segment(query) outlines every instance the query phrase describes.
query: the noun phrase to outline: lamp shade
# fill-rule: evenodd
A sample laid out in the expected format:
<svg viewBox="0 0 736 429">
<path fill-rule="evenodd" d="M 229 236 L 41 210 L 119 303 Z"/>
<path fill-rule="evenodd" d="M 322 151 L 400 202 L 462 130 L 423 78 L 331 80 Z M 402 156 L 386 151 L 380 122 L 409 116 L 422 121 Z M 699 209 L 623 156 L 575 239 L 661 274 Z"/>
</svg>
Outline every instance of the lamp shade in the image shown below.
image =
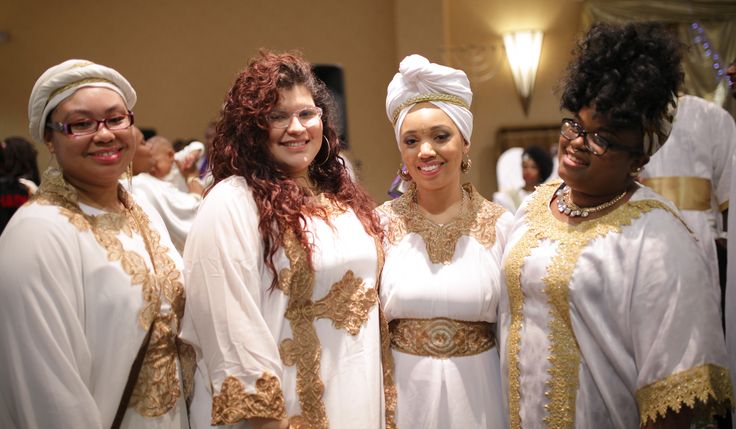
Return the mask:
<svg viewBox="0 0 736 429">
<path fill-rule="evenodd" d="M 503 34 L 505 49 L 517 91 L 520 98 L 525 115 L 528 114 L 529 105 L 533 89 L 540 56 L 543 36 L 543 32 L 534 30 L 535 31 L 520 31 Z"/>
</svg>

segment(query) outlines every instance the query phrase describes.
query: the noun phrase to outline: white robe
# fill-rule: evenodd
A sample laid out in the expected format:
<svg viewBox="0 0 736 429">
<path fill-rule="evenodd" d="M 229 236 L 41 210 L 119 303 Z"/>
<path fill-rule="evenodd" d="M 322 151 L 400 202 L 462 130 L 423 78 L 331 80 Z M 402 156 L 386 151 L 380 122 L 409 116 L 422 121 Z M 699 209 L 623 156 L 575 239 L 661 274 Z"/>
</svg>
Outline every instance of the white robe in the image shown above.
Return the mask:
<svg viewBox="0 0 736 429">
<path fill-rule="evenodd" d="M 531 193 L 522 188 L 515 188 L 493 193 L 493 202 L 497 203 L 513 214 L 518 210 L 518 208 L 524 200 Z"/>
<path fill-rule="evenodd" d="M 714 280 L 718 282 L 718 263 L 715 240 L 723 229 L 721 211 L 728 209 L 732 169 L 731 160 L 736 152 L 736 125 L 730 114 L 718 105 L 697 97 L 686 95 L 679 98 L 677 112 L 672 131 L 665 144 L 651 158 L 640 174 L 641 179 L 664 177 L 694 177 L 706 179 L 711 182 L 711 197 L 710 210 L 680 210 L 684 218 L 695 234 L 706 252 L 706 258 L 714 275 Z"/>
<path fill-rule="evenodd" d="M 109 247 L 103 247 L 93 233 L 78 216 L 58 206 L 33 200 L 18 210 L 0 238 L 0 398 L 0 428 L 109 428 L 116 412 L 134 360 L 150 325 L 150 318 L 157 313 L 162 317 L 174 315 L 174 322 L 155 326 L 146 359 L 158 357 L 160 366 L 143 365 L 137 384 L 146 390 L 135 408 L 128 408 L 122 424 L 122 428 L 187 428 L 187 415 L 181 385 L 179 361 L 169 348 L 156 352 L 154 345 L 169 347 L 172 343 L 156 342 L 159 336 L 177 329 L 176 315 L 183 307 L 181 259 L 168 238 L 165 227 L 157 213 L 143 202 L 138 202 L 150 221 L 153 247 L 172 264 L 168 272 L 161 273 L 172 281 L 162 287 L 160 312 L 144 297 L 145 289 L 158 298 L 155 279 L 144 288 L 141 282 L 152 270 L 151 260 L 141 233 L 104 228 Z M 85 214 L 96 216 L 103 212 L 83 204 L 79 206 Z M 140 408 L 160 416 L 143 417 Z M 168 411 L 159 405 L 170 400 Z M 156 312 L 147 317 L 144 307 Z M 137 402 L 135 392 L 130 405 Z"/>
<path fill-rule="evenodd" d="M 180 191 L 172 183 L 156 178 L 144 172 L 133 177 L 131 181 L 131 192 L 140 200 L 145 200 L 157 210 L 164 222 L 172 241 L 179 253 L 183 253 L 184 245 L 191 226 L 196 216 L 201 200 L 198 195 Z M 124 179 L 123 184 L 126 184 Z"/>
<path fill-rule="evenodd" d="M 548 205 L 558 184 L 541 185 L 519 210 L 503 257 L 505 286 L 500 306 L 501 360 L 511 428 L 575 427 L 580 428 L 636 428 L 645 419 L 663 415 L 668 407 L 676 409 L 696 399 L 712 402 L 732 398 L 724 341 L 718 312 L 719 292 L 713 288 L 702 288 L 713 279 L 699 247 L 669 202 L 646 187 L 639 187 L 629 201 L 603 217 L 585 221 L 577 226 L 570 226 L 554 218 Z"/>
<path fill-rule="evenodd" d="M 431 232 L 420 233 L 407 227 L 407 217 L 420 216 L 416 211 L 408 211 L 402 203 L 412 199 L 413 190 L 398 199 L 384 203 L 378 210 L 387 233 L 385 266 L 382 273 L 380 299 L 387 320 L 447 318 L 463 321 L 496 323 L 498 302 L 500 294 L 500 260 L 507 232 L 514 217 L 498 205 L 489 202 L 474 191 L 472 200 L 478 203 L 478 211 L 467 210 L 464 215 L 473 217 L 474 224 L 467 229 L 461 228 L 458 240 L 446 242 L 433 234 L 440 233 L 441 227 L 435 225 Z M 395 367 L 395 379 L 397 390 L 397 427 L 431 429 L 460 428 L 505 428 L 501 391 L 498 348 L 494 347 L 476 355 L 451 357 L 443 359 L 427 356 L 419 356 L 392 350 Z M 434 250 L 444 251 L 447 261 L 432 261 L 427 249 L 427 240 L 443 248 Z M 445 226 L 446 231 L 460 226 L 453 223 Z"/>
<path fill-rule="evenodd" d="M 313 240 L 313 272 L 304 265 L 304 258 L 290 262 L 286 253 L 293 257 L 302 255 L 299 244 L 287 240 L 274 259 L 280 283 L 270 291 L 272 275 L 264 264 L 258 210 L 250 189 L 242 177 L 230 177 L 216 185 L 204 200 L 189 236 L 185 251 L 188 306 L 181 336 L 195 345 L 198 361 L 198 382 L 191 412 L 193 429 L 209 427 L 210 422 L 248 427 L 247 420 L 254 417 L 282 418 L 300 415 L 316 427 L 377 429 L 383 427 L 383 392 L 379 316 L 376 285 L 379 268 L 379 244 L 365 230 L 352 210 L 331 212 L 329 225 L 322 219 L 309 216 L 306 228 Z M 298 300 L 308 300 L 307 310 L 289 307 Z M 322 395 L 317 389 L 320 382 L 325 386 Z"/>
</svg>

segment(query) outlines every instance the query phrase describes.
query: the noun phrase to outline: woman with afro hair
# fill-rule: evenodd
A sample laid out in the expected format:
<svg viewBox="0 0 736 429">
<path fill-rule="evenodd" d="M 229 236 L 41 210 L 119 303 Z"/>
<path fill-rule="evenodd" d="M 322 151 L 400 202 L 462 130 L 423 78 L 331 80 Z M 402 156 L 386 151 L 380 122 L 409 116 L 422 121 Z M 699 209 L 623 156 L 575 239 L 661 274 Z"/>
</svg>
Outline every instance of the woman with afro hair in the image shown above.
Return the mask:
<svg viewBox="0 0 736 429">
<path fill-rule="evenodd" d="M 701 286 L 712 283 L 709 269 L 697 242 L 671 202 L 634 181 L 639 171 L 667 138 L 674 113 L 676 95 L 683 79 L 680 44 L 658 24 L 633 23 L 624 25 L 597 24 L 580 40 L 562 85 L 561 106 L 570 116 L 562 120 L 558 148 L 560 181 L 538 187 L 519 209 L 503 258 L 505 287 L 500 306 L 501 361 L 511 428 L 620 428 L 689 427 L 690 419 L 701 412 L 726 411 L 732 398 L 724 341 L 718 313 L 718 290 Z"/>
<path fill-rule="evenodd" d="M 370 197 L 352 181 L 339 155 L 340 146 L 334 126 L 335 107 L 324 84 L 315 78 L 308 63 L 297 55 L 262 52 L 238 75 L 227 96 L 215 132 L 210 161 L 214 183 L 205 196 L 187 240 L 184 253 L 188 300 L 183 338 L 196 346 L 198 368 L 192 412 L 193 428 L 227 424 L 242 424 L 251 428 L 379 428 L 390 425 L 390 418 L 384 418 L 383 398 L 392 398 L 390 381 L 383 382 L 382 348 L 377 286 L 382 264 L 381 228 Z"/>
</svg>

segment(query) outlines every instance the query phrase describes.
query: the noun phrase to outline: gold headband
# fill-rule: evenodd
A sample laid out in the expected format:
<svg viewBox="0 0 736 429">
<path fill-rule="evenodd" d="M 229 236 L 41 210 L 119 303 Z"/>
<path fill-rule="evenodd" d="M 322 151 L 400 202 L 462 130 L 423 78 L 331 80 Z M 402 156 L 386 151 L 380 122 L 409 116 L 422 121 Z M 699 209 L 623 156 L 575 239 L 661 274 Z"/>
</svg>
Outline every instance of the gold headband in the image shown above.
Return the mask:
<svg viewBox="0 0 736 429">
<path fill-rule="evenodd" d="M 436 101 L 454 104 L 469 110 L 470 106 L 461 98 L 454 95 L 438 93 L 429 93 L 427 94 L 422 94 L 411 97 L 395 108 L 392 114 L 392 124 L 395 125 L 401 111 L 406 107 L 423 102 Z"/>
<path fill-rule="evenodd" d="M 88 78 L 78 81 L 72 82 L 57 89 L 50 94 L 47 100 L 50 100 L 57 95 L 71 88 L 91 83 L 108 83 L 114 85 L 111 81 L 101 78 Z"/>
</svg>

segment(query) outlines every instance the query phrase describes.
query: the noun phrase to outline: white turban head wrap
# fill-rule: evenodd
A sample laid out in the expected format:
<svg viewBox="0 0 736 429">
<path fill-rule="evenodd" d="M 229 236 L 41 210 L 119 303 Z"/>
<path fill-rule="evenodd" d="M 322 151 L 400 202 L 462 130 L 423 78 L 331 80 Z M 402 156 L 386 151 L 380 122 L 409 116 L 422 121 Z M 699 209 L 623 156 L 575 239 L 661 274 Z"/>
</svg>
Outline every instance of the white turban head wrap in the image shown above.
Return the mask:
<svg viewBox="0 0 736 429">
<path fill-rule="evenodd" d="M 401 61 L 398 72 L 390 83 L 387 90 L 386 107 L 387 114 L 394 127 L 397 144 L 399 140 L 401 126 L 409 110 L 416 104 L 422 102 L 429 102 L 441 109 L 453 120 L 464 138 L 470 145 L 473 125 L 473 116 L 469 109 L 472 101 L 472 93 L 467 75 L 463 71 L 430 62 L 425 58 L 417 54 L 408 56 Z"/>
<path fill-rule="evenodd" d="M 29 129 L 32 138 L 39 143 L 43 143 L 47 116 L 59 104 L 79 89 L 85 87 L 102 87 L 111 89 L 121 96 L 128 110 L 132 109 L 137 99 L 136 92 L 127 80 L 118 72 L 114 69 L 85 60 L 72 59 L 52 67 L 45 71 L 37 80 L 32 90 L 28 105 Z"/>
</svg>

